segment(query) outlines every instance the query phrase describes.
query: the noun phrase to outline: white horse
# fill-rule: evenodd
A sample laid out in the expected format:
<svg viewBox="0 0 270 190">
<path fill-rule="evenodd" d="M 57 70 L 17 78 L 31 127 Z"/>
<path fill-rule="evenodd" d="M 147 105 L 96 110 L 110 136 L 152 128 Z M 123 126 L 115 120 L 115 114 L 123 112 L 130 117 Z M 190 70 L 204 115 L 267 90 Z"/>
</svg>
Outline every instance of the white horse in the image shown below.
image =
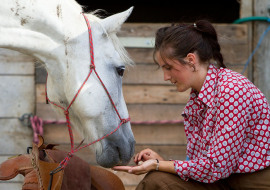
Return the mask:
<svg viewBox="0 0 270 190">
<path fill-rule="evenodd" d="M 1 0 L 0 13 L 0 47 L 18 51 L 32 56 L 40 62 L 44 64 L 48 73 L 47 86 L 47 93 L 50 100 L 63 107 L 67 108 L 89 73 L 90 66 L 89 41 L 88 29 L 84 17 L 81 13 L 83 11 L 81 6 L 74 0 Z M 92 29 L 93 44 L 94 56 L 96 71 L 101 78 L 112 98 L 119 113 L 122 118 L 128 118 L 129 116 L 122 92 L 122 76 L 125 65 L 132 63 L 123 47 L 119 43 L 116 33 L 132 12 L 132 8 L 122 12 L 103 19 L 94 14 L 85 14 L 89 21 Z M 74 102 L 69 109 L 70 119 L 71 123 L 87 142 L 91 142 L 109 133 L 119 126 L 120 120 L 103 87 L 96 74 L 93 71 L 91 75 Z M 129 121 L 122 125 L 115 133 L 100 141 L 94 144 L 95 147 L 97 163 L 104 167 L 111 167 L 115 165 L 124 165 L 129 162 L 134 153 L 134 146 L 135 142 Z M 57 111 L 63 114 L 63 110 L 55 106 L 51 106 Z"/>
</svg>

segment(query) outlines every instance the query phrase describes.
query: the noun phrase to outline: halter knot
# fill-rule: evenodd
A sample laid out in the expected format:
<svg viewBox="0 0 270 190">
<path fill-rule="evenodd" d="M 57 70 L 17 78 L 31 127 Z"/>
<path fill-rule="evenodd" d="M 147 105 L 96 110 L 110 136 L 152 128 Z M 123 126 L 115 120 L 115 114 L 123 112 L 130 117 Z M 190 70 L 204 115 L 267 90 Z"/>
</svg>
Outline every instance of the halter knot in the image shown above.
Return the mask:
<svg viewBox="0 0 270 190">
<path fill-rule="evenodd" d="M 95 69 L 95 65 L 91 64 L 90 67 L 90 69 Z"/>
<path fill-rule="evenodd" d="M 71 158 L 73 156 L 73 152 L 69 152 L 67 155 L 67 157 Z"/>
<path fill-rule="evenodd" d="M 129 118 L 127 119 L 123 119 L 121 120 L 123 124 L 128 122 L 130 119 Z"/>
<path fill-rule="evenodd" d="M 68 110 L 64 110 L 64 113 L 65 115 L 69 115 L 69 111 Z"/>
</svg>

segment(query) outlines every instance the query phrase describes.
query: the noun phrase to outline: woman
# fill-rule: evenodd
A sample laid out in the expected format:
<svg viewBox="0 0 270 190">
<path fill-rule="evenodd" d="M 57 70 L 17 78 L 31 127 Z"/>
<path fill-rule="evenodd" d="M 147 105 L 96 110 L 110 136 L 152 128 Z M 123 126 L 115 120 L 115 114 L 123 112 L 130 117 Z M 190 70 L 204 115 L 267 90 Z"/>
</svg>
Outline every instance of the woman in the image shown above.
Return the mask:
<svg viewBox="0 0 270 190">
<path fill-rule="evenodd" d="M 134 156 L 135 163 L 144 162 L 135 166 L 119 166 L 112 168 L 115 170 L 128 172 L 132 174 L 141 174 L 148 173 L 138 186 L 136 190 L 145 189 L 216 189 L 270 189 L 270 121 L 270 111 L 269 104 L 261 91 L 245 77 L 240 74 L 225 68 L 216 32 L 212 24 L 204 19 L 191 24 L 182 24 L 161 28 L 156 33 L 154 60 L 162 69 L 164 74 L 164 80 L 175 84 L 178 91 L 183 92 L 191 88 L 190 98 L 183 112 L 185 131 L 187 138 L 187 155 L 188 159 L 184 161 L 178 160 L 167 161 L 150 149 L 145 149 Z"/>
</svg>

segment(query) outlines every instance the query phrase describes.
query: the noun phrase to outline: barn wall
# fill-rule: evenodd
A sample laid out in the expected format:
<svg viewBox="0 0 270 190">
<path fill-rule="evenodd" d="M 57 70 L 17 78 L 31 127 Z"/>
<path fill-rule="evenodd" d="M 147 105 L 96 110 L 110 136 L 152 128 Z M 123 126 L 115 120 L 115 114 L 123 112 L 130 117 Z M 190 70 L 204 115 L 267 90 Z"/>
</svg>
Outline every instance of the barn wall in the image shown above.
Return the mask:
<svg viewBox="0 0 270 190">
<path fill-rule="evenodd" d="M 0 49 L 0 87 L 1 91 L 0 102 L 0 163 L 7 159 L 9 157 L 14 155 L 26 153 L 26 147 L 31 146 L 32 142 L 32 130 L 28 127 L 23 126 L 18 119 L 25 113 L 34 113 L 35 103 L 35 81 L 34 83 L 35 72 L 33 59 L 27 56 L 14 51 L 4 49 Z M 21 188 L 23 177 L 19 176 L 8 182 L 0 181 L 0 189 L 19 190 Z"/>
<path fill-rule="evenodd" d="M 156 151 L 166 159 L 185 159 L 186 138 L 184 132 L 183 124 L 172 124 L 171 121 L 182 120 L 181 113 L 188 99 L 189 92 L 178 93 L 173 85 L 168 82 L 164 82 L 162 71 L 154 64 L 152 59 L 154 34 L 156 29 L 167 24 L 161 24 L 125 23 L 119 36 L 126 47 L 130 55 L 136 64 L 134 67 L 129 67 L 124 77 L 123 84 L 123 91 L 132 122 L 170 120 L 164 124 L 132 124 L 132 128 L 136 141 L 136 152 L 146 148 L 151 148 Z M 238 72 L 242 72 L 245 63 L 250 53 L 251 42 L 248 31 L 248 26 L 245 24 L 238 25 L 226 24 L 215 24 L 219 38 L 226 65 L 233 70 Z M 39 69 L 36 81 L 36 114 L 44 120 L 64 120 L 64 116 L 56 115 L 51 109 L 50 105 L 45 105 L 45 72 Z M 65 125 L 46 125 L 44 128 L 44 136 L 46 141 L 50 143 L 58 143 L 62 149 L 69 151 L 69 139 L 68 132 Z M 122 179 L 125 185 L 128 190 L 134 189 L 143 176 L 137 176 L 119 172 L 115 173 Z M 96 164 L 94 154 L 86 148 L 76 154 L 91 164 Z M 79 143 L 81 139 L 76 133 L 74 142 Z"/>
</svg>

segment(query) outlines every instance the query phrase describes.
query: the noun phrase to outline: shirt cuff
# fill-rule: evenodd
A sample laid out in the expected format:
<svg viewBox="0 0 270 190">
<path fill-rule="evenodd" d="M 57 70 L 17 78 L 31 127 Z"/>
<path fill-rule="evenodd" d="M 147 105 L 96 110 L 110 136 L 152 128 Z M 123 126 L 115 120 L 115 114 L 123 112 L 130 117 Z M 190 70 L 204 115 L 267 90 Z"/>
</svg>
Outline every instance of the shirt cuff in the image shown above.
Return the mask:
<svg viewBox="0 0 270 190">
<path fill-rule="evenodd" d="M 187 161 L 174 160 L 174 167 L 175 171 L 181 178 L 182 179 L 186 181 L 188 181 L 189 177 L 189 171 L 190 167 L 189 166 L 189 162 Z"/>
</svg>

